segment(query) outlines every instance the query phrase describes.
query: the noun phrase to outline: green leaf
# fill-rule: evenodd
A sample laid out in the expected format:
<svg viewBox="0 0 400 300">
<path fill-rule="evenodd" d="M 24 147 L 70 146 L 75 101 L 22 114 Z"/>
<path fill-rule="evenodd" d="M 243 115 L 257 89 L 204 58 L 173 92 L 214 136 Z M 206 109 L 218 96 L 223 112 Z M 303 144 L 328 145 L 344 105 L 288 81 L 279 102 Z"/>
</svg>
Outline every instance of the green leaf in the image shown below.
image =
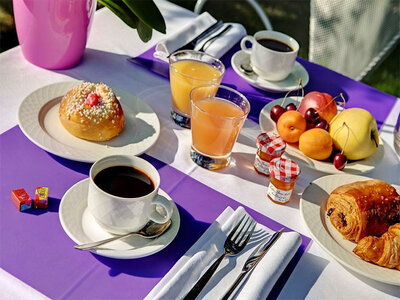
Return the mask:
<svg viewBox="0 0 400 300">
<path fill-rule="evenodd" d="M 152 35 L 152 28 L 147 25 L 144 23 L 140 21 L 139 22 L 137 27 L 137 31 L 140 38 L 143 42 L 147 42 L 151 39 Z"/>
<path fill-rule="evenodd" d="M 151 28 L 153 28 L 158 31 L 162 33 L 166 33 L 166 27 L 164 19 L 161 13 L 155 3 L 151 0 L 122 0 L 130 10 L 134 12 L 137 17 L 145 24 Z"/>
<path fill-rule="evenodd" d="M 140 21 L 138 17 L 129 9 L 122 0 L 98 0 L 98 2 L 99 2 L 108 8 L 124 22 L 129 26 L 132 28 L 137 28 Z"/>
</svg>

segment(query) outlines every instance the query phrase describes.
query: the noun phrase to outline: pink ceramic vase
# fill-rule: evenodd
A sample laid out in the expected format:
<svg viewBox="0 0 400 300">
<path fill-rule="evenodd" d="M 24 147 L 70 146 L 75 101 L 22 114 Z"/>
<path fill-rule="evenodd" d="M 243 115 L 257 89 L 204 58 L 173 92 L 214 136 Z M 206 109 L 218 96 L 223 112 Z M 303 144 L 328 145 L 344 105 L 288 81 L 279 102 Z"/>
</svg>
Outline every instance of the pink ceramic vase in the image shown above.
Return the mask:
<svg viewBox="0 0 400 300">
<path fill-rule="evenodd" d="M 27 60 L 36 65 L 48 69 L 65 69 L 75 66 L 81 59 L 84 52 L 88 35 L 96 6 L 96 0 L 13 0 L 14 15 L 19 42 L 21 46 L 23 55 Z"/>
</svg>

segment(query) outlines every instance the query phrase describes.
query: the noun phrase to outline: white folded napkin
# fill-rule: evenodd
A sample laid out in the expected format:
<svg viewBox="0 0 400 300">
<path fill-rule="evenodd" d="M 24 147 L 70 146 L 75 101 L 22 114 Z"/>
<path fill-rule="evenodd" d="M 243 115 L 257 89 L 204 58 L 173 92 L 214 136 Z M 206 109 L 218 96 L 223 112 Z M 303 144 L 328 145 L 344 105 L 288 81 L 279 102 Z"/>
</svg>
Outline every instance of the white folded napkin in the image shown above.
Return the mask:
<svg viewBox="0 0 400 300">
<path fill-rule="evenodd" d="M 198 36 L 204 31 L 217 22 L 217 20 L 211 16 L 208 12 L 204 12 L 194 19 L 191 23 L 186 25 L 180 30 L 170 35 L 166 38 L 160 41 L 156 46 L 154 56 L 155 57 L 168 62 L 168 56 L 175 51 L 188 43 Z M 220 58 L 244 36 L 246 35 L 246 29 L 240 24 L 236 23 L 226 23 L 217 31 L 207 37 L 207 39 L 217 35 L 229 24 L 233 26 L 219 37 L 209 44 L 205 50 L 205 52 L 215 57 Z M 202 42 L 194 49 L 198 50 L 202 47 Z"/>
<path fill-rule="evenodd" d="M 224 211 L 199 239 L 171 269 L 144 299 L 182 299 L 190 290 L 205 271 L 223 252 L 223 245 L 228 234 L 245 212 L 242 206 L 235 211 L 228 206 Z M 246 284 L 234 294 L 236 299 L 265 299 L 268 295 L 277 280 L 301 244 L 301 236 L 295 232 L 283 233 L 246 280 Z M 254 253 L 258 245 L 272 234 L 271 230 L 258 223 L 253 235 L 245 249 L 239 255 L 226 257 L 198 297 L 202 299 L 219 299 L 226 293 L 239 274 L 247 258 Z"/>
</svg>

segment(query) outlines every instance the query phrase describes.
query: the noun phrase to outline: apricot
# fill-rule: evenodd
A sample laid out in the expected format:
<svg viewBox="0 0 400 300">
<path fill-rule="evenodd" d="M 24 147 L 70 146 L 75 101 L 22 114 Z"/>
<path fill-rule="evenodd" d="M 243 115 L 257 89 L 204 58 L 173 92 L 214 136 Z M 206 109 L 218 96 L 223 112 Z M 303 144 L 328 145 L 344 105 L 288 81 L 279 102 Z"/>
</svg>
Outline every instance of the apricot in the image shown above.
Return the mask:
<svg viewBox="0 0 400 300">
<path fill-rule="evenodd" d="M 307 156 L 314 159 L 319 160 L 324 160 L 328 158 L 331 154 L 333 147 L 333 143 L 332 139 L 330 135 L 326 130 L 319 128 L 314 128 L 304 132 L 300 137 L 299 142 L 299 149 Z"/>
<path fill-rule="evenodd" d="M 305 119 L 299 112 L 292 110 L 294 111 L 287 111 L 283 113 L 280 117 L 277 122 L 277 129 L 278 133 L 282 138 L 285 141 L 289 143 L 294 143 L 298 142 L 301 135 L 306 129 L 307 124 Z"/>
</svg>

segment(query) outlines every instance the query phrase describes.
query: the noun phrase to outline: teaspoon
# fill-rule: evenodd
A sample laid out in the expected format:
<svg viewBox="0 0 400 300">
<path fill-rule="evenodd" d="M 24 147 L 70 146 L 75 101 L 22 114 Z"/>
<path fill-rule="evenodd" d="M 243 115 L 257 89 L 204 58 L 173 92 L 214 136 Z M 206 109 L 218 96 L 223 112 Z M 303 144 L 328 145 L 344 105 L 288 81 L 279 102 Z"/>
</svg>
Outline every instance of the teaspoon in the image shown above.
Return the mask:
<svg viewBox="0 0 400 300">
<path fill-rule="evenodd" d="M 74 246 L 75 249 L 84 250 L 92 249 L 97 247 L 116 240 L 123 239 L 133 235 L 139 235 L 145 238 L 155 238 L 159 236 L 165 232 L 170 226 L 172 222 L 171 218 L 166 223 L 160 224 L 150 221 L 141 229 L 139 231 L 127 233 L 127 234 L 115 236 L 107 239 L 95 242 L 87 243 L 79 245 Z"/>
<path fill-rule="evenodd" d="M 255 73 L 254 72 L 254 71 L 250 63 L 242 63 L 240 66 L 241 71 L 247 74 Z"/>
</svg>

